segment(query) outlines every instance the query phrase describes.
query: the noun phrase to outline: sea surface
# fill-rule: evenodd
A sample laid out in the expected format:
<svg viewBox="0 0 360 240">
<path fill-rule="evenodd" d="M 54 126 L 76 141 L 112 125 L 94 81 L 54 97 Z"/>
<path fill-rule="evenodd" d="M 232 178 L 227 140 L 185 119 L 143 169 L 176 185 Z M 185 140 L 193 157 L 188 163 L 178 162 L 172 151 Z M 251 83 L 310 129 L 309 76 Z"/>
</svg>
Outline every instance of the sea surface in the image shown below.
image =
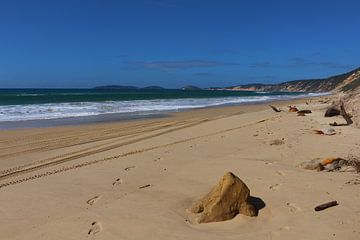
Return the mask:
<svg viewBox="0 0 360 240">
<path fill-rule="evenodd" d="M 101 121 L 101 116 L 108 118 L 113 114 L 117 114 L 123 118 L 127 119 L 133 116 L 137 118 L 151 115 L 197 108 L 211 107 L 225 105 L 231 105 L 291 99 L 312 96 L 324 95 L 326 93 L 308 93 L 264 92 L 238 91 L 180 90 L 111 90 L 77 89 L 0 89 L 0 124 L 6 122 L 21 122 L 30 121 L 58 119 L 81 119 L 85 120 L 92 116 L 96 117 L 97 121 Z"/>
</svg>

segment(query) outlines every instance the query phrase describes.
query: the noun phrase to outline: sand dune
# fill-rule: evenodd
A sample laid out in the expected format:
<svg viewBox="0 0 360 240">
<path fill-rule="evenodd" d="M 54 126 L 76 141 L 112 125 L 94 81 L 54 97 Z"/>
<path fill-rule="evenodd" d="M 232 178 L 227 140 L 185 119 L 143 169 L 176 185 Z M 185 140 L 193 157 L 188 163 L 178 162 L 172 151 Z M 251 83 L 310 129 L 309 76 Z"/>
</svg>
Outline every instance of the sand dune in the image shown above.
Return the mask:
<svg viewBox="0 0 360 240">
<path fill-rule="evenodd" d="M 336 127 L 337 134 L 332 136 L 316 135 L 312 130 L 327 127 L 329 122 L 334 120 L 323 118 L 325 105 L 314 99 L 307 106 L 304 99 L 290 103 L 301 109 L 312 109 L 313 113 L 300 118 L 294 113 L 285 112 L 275 113 L 266 105 L 242 106 L 197 110 L 175 114 L 171 117 L 118 123 L 37 129 L 2 131 L 0 137 L 0 223 L 1 239 L 248 239 L 360 239 L 359 175 L 351 172 L 317 172 L 298 168 L 299 163 L 316 158 L 337 157 L 346 157 L 350 154 L 360 155 L 360 130 L 347 126 Z M 206 194 L 228 170 L 241 178 L 250 189 L 253 197 L 264 203 L 256 218 L 239 215 L 231 220 L 217 223 L 197 224 L 194 220 L 194 215 L 187 210 L 194 202 Z M 340 205 L 319 212 L 314 211 L 315 205 L 336 199 Z M 273 103 L 284 110 L 289 102 Z M 335 120 L 341 123 L 341 118 Z"/>
</svg>

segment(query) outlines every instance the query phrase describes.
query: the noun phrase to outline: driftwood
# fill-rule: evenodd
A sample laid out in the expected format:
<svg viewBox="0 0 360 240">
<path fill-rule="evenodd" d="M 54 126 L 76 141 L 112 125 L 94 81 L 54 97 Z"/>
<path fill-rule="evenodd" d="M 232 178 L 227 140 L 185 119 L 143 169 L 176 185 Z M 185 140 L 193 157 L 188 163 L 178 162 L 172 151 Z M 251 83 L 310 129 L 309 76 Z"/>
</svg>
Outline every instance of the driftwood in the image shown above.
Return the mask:
<svg viewBox="0 0 360 240">
<path fill-rule="evenodd" d="M 298 113 L 303 114 L 309 114 L 313 112 L 310 110 L 301 110 L 299 111 L 298 112 Z"/>
<path fill-rule="evenodd" d="M 152 186 L 150 184 L 146 184 L 148 185 L 140 186 L 139 189 L 141 189 L 146 188 Z"/>
<path fill-rule="evenodd" d="M 321 211 L 326 209 L 330 207 L 336 206 L 338 205 L 337 201 L 332 201 L 330 202 L 329 202 L 319 205 L 314 208 L 315 211 Z"/>
<path fill-rule="evenodd" d="M 338 124 L 337 122 L 334 122 L 329 124 L 331 126 L 348 126 L 348 124 Z"/>
<path fill-rule="evenodd" d="M 350 117 L 350 115 L 346 113 L 345 108 L 343 103 L 341 103 L 340 108 L 340 114 L 345 120 L 347 124 L 347 125 L 351 125 L 353 122 Z"/>
<path fill-rule="evenodd" d="M 306 116 L 306 114 L 302 112 L 298 113 L 300 112 L 297 112 L 297 116 Z"/>
<path fill-rule="evenodd" d="M 275 107 L 271 105 L 268 105 L 276 112 L 281 112 L 281 110 L 276 108 L 277 107 Z"/>
<path fill-rule="evenodd" d="M 352 124 L 354 122 L 351 119 L 352 116 L 346 112 L 343 102 L 341 102 L 340 109 L 340 115 L 345 119 L 346 123 L 347 124 L 339 124 L 336 122 L 328 124 L 331 126 L 347 126 Z"/>
</svg>

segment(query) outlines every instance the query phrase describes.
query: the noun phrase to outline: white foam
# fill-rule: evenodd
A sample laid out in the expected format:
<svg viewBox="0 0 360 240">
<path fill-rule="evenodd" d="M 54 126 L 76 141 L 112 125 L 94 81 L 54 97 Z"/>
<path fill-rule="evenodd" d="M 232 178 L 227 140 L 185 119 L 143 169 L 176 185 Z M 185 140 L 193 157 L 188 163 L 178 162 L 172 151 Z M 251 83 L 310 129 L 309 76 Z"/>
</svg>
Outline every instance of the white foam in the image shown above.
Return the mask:
<svg viewBox="0 0 360 240">
<path fill-rule="evenodd" d="M 324 95 L 324 93 L 311 93 L 313 94 L 289 95 L 279 95 L 236 97 L 210 98 L 197 98 L 175 99 L 142 100 L 124 101 L 90 102 L 58 103 L 19 105 L 6 105 L 0 106 L 0 122 L 9 121 L 20 121 L 44 119 L 51 119 L 75 117 L 93 116 L 95 115 L 117 113 L 131 113 L 146 114 L 157 113 L 161 111 L 176 111 L 184 109 L 188 109 L 199 108 L 232 104 L 251 103 L 275 100 L 299 98 L 309 96 L 315 96 Z"/>
</svg>

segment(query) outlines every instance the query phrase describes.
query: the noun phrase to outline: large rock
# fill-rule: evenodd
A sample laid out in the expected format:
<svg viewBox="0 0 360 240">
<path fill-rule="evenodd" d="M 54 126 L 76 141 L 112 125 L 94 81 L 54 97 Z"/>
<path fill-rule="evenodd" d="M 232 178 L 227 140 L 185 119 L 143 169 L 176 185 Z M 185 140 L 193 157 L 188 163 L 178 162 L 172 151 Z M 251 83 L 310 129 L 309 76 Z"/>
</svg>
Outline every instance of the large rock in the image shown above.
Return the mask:
<svg viewBox="0 0 360 240">
<path fill-rule="evenodd" d="M 326 111 L 324 116 L 327 117 L 331 117 L 340 115 L 340 110 L 334 106 L 330 106 L 332 107 L 329 107 Z"/>
<path fill-rule="evenodd" d="M 191 212 L 200 214 L 197 220 L 199 223 L 203 223 L 223 221 L 228 220 L 233 218 L 240 213 L 251 217 L 257 215 L 257 211 L 255 207 L 250 203 L 249 204 L 250 191 L 243 181 L 232 173 L 228 171 L 222 178 L 216 186 L 203 198 L 192 206 Z"/>
</svg>

